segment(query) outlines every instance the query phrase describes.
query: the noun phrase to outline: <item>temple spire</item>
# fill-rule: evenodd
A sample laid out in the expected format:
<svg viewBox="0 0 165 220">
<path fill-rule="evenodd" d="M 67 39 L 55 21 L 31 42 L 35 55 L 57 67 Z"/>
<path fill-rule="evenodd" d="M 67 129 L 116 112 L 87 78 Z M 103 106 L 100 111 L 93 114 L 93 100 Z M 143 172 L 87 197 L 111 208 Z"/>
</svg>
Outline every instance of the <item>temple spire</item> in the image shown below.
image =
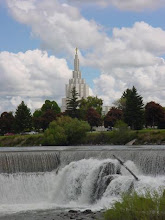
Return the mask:
<svg viewBox="0 0 165 220">
<path fill-rule="evenodd" d="M 72 90 L 75 86 L 76 90 L 77 94 L 78 92 L 78 97 L 79 99 L 86 98 L 89 96 L 89 88 L 87 84 L 85 83 L 85 79 L 82 79 L 81 76 L 81 71 L 79 69 L 79 63 L 78 52 L 78 48 L 75 48 L 75 54 L 74 65 L 73 76 L 70 80 L 69 78 L 69 84 L 66 85 L 66 91 L 65 89 L 66 94 L 65 98 L 62 99 L 62 109 L 61 107 L 62 112 L 66 111 L 67 108 L 68 98 L 72 98 Z"/>
<path fill-rule="evenodd" d="M 79 60 L 78 55 L 77 51 L 78 53 L 78 48 L 75 49 L 76 51 L 74 62 L 74 71 L 79 71 Z"/>
</svg>

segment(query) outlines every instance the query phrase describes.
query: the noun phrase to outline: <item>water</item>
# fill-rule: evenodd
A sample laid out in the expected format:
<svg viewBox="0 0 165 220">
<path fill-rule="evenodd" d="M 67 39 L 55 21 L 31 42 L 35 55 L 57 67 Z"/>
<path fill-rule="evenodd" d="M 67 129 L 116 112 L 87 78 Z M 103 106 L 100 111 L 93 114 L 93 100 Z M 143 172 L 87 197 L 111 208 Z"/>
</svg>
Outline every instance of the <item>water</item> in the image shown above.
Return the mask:
<svg viewBox="0 0 165 220">
<path fill-rule="evenodd" d="M 71 209 L 82 210 L 87 209 L 98 210 L 108 208 L 119 198 L 123 192 L 134 190 L 139 193 L 144 193 L 144 191 L 149 189 L 152 191 L 165 189 L 164 161 L 165 153 L 163 146 L 156 146 L 134 148 L 122 147 L 105 146 L 101 147 L 76 147 L 38 148 L 39 152 L 34 148 L 23 148 L 12 151 L 12 148 L 2 148 L 0 155 L 0 216 L 21 211 L 47 209 L 66 210 Z M 132 175 L 113 158 L 113 154 L 123 159 L 125 163 L 138 177 L 141 180 L 136 182 Z"/>
</svg>

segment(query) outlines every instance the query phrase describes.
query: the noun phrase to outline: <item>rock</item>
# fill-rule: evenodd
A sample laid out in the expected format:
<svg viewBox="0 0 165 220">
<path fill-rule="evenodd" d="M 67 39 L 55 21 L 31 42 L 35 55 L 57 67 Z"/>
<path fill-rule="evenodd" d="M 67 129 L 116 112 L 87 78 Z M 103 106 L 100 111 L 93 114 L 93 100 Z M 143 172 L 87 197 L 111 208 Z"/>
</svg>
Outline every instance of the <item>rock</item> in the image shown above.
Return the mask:
<svg viewBox="0 0 165 220">
<path fill-rule="evenodd" d="M 86 210 L 81 213 L 86 214 L 91 214 L 93 212 L 89 209 Z"/>
<path fill-rule="evenodd" d="M 78 211 L 74 210 L 69 210 L 68 213 L 78 213 Z"/>
</svg>

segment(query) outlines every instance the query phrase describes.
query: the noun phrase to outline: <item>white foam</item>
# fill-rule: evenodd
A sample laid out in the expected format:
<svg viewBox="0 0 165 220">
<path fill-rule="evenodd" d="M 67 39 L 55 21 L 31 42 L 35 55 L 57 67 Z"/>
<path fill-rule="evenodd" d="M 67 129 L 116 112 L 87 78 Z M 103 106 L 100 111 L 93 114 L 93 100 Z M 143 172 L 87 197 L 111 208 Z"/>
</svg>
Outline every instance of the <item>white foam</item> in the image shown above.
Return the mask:
<svg viewBox="0 0 165 220">
<path fill-rule="evenodd" d="M 84 209 L 89 208 L 95 211 L 105 208 L 109 208 L 116 200 L 120 199 L 121 194 L 129 190 L 133 187 L 136 192 L 143 193 L 148 189 L 152 191 L 156 190 L 165 189 L 165 176 L 160 176 L 154 177 L 150 176 L 138 175 L 141 173 L 132 161 L 127 161 L 127 166 L 134 171 L 135 174 L 139 176 L 140 181 L 135 181 L 133 177 L 122 168 L 121 171 L 121 175 L 113 174 L 114 179 L 109 184 L 100 198 L 93 201 L 94 190 L 100 182 L 103 169 L 108 164 L 114 164 L 115 170 L 111 172 L 117 172 L 119 165 L 116 160 L 108 159 L 100 160 L 90 158 L 92 159 L 85 159 L 75 162 L 73 162 L 63 168 L 56 175 L 56 171 L 41 173 L 21 173 L 5 175 L 7 174 L 0 174 L 0 214 L 29 210 L 46 209 L 55 209 L 59 208 L 70 209 Z M 107 174 L 106 178 L 111 176 Z"/>
</svg>

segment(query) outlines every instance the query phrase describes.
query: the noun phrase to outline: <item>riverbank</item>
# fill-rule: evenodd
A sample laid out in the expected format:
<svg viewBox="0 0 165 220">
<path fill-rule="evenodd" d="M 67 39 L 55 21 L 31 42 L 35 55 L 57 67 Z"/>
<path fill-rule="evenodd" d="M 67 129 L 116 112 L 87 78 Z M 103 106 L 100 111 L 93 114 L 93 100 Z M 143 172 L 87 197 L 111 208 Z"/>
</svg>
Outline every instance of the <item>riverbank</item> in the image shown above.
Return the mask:
<svg viewBox="0 0 165 220">
<path fill-rule="evenodd" d="M 0 220 L 13 220 L 17 219 L 18 220 L 40 220 L 66 220 L 70 219 L 85 220 L 92 220 L 90 219 L 97 220 L 102 220 L 104 219 L 103 214 L 103 212 L 93 212 L 89 210 L 83 211 L 84 212 L 76 211 L 72 210 L 63 212 L 62 211 L 52 210 L 41 210 L 39 211 L 30 211 L 26 212 L 16 213 L 9 215 L 4 216 L 0 216 Z"/>
<path fill-rule="evenodd" d="M 143 129 L 145 130 L 135 131 L 119 131 L 97 132 L 88 132 L 86 137 L 85 137 L 80 143 L 78 139 L 76 145 L 124 145 L 131 141 L 131 140 L 135 140 L 132 145 L 165 145 L 165 131 L 164 129 L 160 130 L 156 129 Z M 35 134 L 31 135 L 22 135 L 4 136 L 0 136 L 0 146 L 7 147 L 7 146 L 11 147 L 18 146 L 22 147 L 23 146 L 41 146 L 43 142 L 43 138 L 44 138 L 43 134 Z"/>
</svg>

